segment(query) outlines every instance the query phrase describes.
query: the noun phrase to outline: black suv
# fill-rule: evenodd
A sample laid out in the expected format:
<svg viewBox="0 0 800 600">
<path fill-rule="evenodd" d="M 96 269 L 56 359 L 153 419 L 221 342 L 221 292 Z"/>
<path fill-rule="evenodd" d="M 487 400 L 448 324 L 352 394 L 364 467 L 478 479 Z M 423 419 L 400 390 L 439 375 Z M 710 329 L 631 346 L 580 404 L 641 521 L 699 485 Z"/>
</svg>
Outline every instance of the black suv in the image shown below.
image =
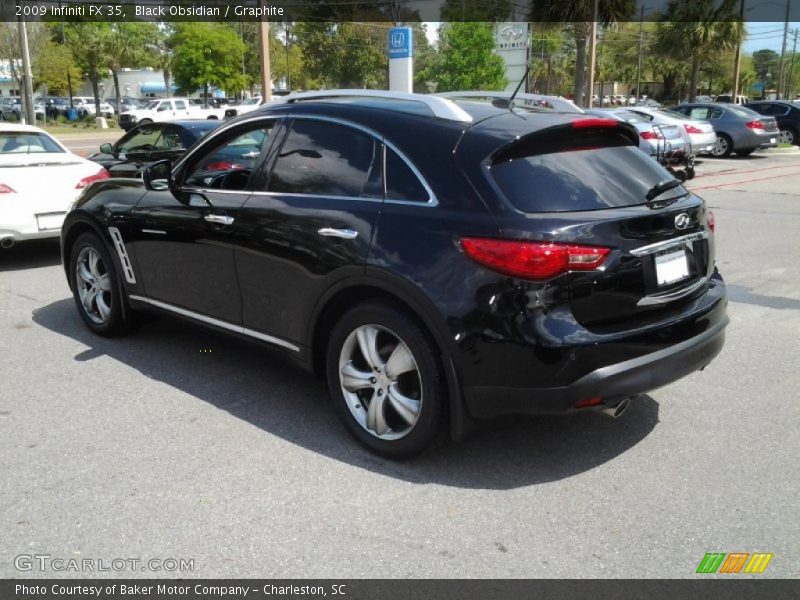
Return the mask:
<svg viewBox="0 0 800 600">
<path fill-rule="evenodd" d="M 705 367 L 723 347 L 727 291 L 714 263 L 714 220 L 704 203 L 637 148 L 637 132 L 617 120 L 421 95 L 331 91 L 295 95 L 225 123 L 198 143 L 171 168 L 168 160 L 149 165 L 142 180 L 115 179 L 92 184 L 67 216 L 62 231 L 63 264 L 81 318 L 90 329 L 105 336 L 125 331 L 140 310 L 153 309 L 279 347 L 327 381 L 331 396 L 349 431 L 372 450 L 393 457 L 411 456 L 425 449 L 443 431 L 459 439 L 474 422 L 502 415 L 556 413 L 590 410 L 621 414 L 631 398 Z"/>
<path fill-rule="evenodd" d="M 757 112 L 761 115 L 775 117 L 780 131 L 780 142 L 795 145 L 800 144 L 800 105 L 792 102 L 784 101 L 757 101 L 745 104 L 746 107 Z"/>
</svg>

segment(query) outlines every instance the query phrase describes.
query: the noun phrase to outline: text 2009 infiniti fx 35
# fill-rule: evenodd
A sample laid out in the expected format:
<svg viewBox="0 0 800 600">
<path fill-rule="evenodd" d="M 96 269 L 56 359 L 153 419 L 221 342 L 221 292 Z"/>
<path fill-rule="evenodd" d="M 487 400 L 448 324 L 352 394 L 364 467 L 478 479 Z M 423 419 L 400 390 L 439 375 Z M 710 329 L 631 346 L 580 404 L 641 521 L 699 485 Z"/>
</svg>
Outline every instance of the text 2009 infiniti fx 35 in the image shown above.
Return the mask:
<svg viewBox="0 0 800 600">
<path fill-rule="evenodd" d="M 142 180 L 115 179 L 92 184 L 66 218 L 62 235 L 63 262 L 81 319 L 98 335 L 124 332 L 140 309 L 159 310 L 280 347 L 326 380 L 334 403 L 350 432 L 372 450 L 391 457 L 414 456 L 445 430 L 458 439 L 470 423 L 501 415 L 556 413 L 624 407 L 628 399 L 705 367 L 722 348 L 727 319 L 725 286 L 714 264 L 714 218 L 703 202 L 637 149 L 637 133 L 625 123 L 577 114 L 527 111 L 428 96 L 340 91 L 302 95 L 231 120 L 192 148 L 172 169 L 164 162 L 151 164 Z"/>
</svg>

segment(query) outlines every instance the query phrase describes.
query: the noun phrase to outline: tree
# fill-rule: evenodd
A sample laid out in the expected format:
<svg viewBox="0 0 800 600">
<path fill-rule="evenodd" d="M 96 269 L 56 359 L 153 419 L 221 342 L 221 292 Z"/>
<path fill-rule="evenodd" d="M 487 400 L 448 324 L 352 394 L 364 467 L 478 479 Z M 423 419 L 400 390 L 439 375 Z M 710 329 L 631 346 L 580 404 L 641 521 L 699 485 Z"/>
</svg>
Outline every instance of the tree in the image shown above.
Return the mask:
<svg viewBox="0 0 800 600">
<path fill-rule="evenodd" d="M 439 49 L 438 55 L 430 69 L 430 79 L 436 82 L 438 92 L 458 90 L 502 90 L 507 84 L 504 62 L 493 50 L 495 44 L 493 28 L 490 23 L 480 22 L 452 22 L 443 24 L 440 30 Z"/>
<path fill-rule="evenodd" d="M 763 49 L 753 52 L 752 58 L 753 68 L 759 82 L 763 83 L 766 90 L 775 87 L 779 68 L 780 57 L 778 53 L 769 49 Z"/>
<path fill-rule="evenodd" d="M 495 22 L 510 19 L 512 11 L 512 0 L 445 0 L 440 11 L 441 22 L 452 22 L 456 21 L 469 22 Z"/>
<path fill-rule="evenodd" d="M 210 87 L 215 86 L 228 92 L 235 92 L 247 86 L 247 78 L 242 74 L 241 62 L 244 46 L 239 36 L 230 26 L 218 23 L 196 22 L 182 22 L 175 25 L 175 29 L 171 42 L 174 53 L 172 60 L 172 68 L 175 82 L 182 91 L 189 93 L 199 88 L 203 88 L 206 106 Z"/>
<path fill-rule="evenodd" d="M 80 67 L 87 73 L 92 85 L 96 114 L 100 114 L 99 82 L 101 69 L 106 65 L 106 55 L 111 26 L 108 22 L 71 22 L 64 25 L 67 44 Z"/>
<path fill-rule="evenodd" d="M 61 95 L 67 93 L 69 79 L 75 81 L 80 80 L 82 73 L 76 64 L 71 52 L 67 46 L 47 40 L 36 53 L 32 55 L 32 71 L 34 83 L 34 88 L 44 85 L 50 93 Z"/>
<path fill-rule="evenodd" d="M 689 102 L 696 99 L 699 82 L 701 59 L 733 48 L 744 40 L 745 28 L 738 15 L 738 0 L 671 0 L 663 21 L 659 23 L 656 48 L 659 53 L 678 59 L 691 58 L 691 65 L 689 91 Z"/>
<path fill-rule="evenodd" d="M 591 23 L 594 19 L 594 0 L 574 0 L 559 2 L 551 0 L 532 0 L 530 15 L 531 21 L 550 23 L 570 23 L 576 47 L 574 90 L 574 100 L 579 106 L 583 105 L 586 65 L 586 43 L 589 37 L 591 29 Z M 636 4 L 635 0 L 604 0 L 598 3 L 598 13 L 597 17 L 602 25 L 623 21 L 634 16 Z"/>
<path fill-rule="evenodd" d="M 118 115 L 121 111 L 121 96 L 118 73 L 124 67 L 157 66 L 158 62 L 149 50 L 158 40 L 158 26 L 152 23 L 128 22 L 115 22 L 110 24 L 110 29 L 106 38 L 105 57 L 105 65 L 112 73 L 116 99 L 115 109 Z"/>
</svg>

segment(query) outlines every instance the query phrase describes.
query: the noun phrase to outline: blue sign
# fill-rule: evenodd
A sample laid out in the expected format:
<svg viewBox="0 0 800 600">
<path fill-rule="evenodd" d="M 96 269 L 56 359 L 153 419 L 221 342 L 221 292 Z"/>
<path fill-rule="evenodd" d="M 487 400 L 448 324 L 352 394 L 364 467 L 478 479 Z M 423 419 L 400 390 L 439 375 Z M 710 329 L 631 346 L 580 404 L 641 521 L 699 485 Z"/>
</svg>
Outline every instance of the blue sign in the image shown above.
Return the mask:
<svg viewBox="0 0 800 600">
<path fill-rule="evenodd" d="M 763 82 L 757 82 L 752 85 L 752 90 L 759 93 L 763 93 L 764 91 L 764 87 L 765 87 Z"/>
<path fill-rule="evenodd" d="M 390 59 L 399 58 L 409 58 L 413 56 L 412 37 L 412 32 L 411 28 L 405 27 L 395 27 L 388 30 L 388 54 Z"/>
</svg>

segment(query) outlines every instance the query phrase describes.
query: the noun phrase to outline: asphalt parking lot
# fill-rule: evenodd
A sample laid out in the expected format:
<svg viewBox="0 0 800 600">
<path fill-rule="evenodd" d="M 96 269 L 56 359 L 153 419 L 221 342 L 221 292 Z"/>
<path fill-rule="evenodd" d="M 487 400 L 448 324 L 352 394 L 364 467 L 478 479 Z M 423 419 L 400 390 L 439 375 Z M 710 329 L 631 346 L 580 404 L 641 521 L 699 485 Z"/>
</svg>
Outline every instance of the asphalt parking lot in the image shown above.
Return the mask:
<svg viewBox="0 0 800 600">
<path fill-rule="evenodd" d="M 81 323 L 70 297 L 55 242 L 21 245 L 0 254 L 0 577 L 81 576 L 74 572 L 18 571 L 13 559 L 20 554 L 43 554 L 66 559 L 193 558 L 192 573 L 107 572 L 106 576 L 283 577 L 691 577 L 706 552 L 769 552 L 775 556 L 762 577 L 800 577 L 800 512 L 798 508 L 800 419 L 800 154 L 756 153 L 750 157 L 703 161 L 691 185 L 716 212 L 717 262 L 729 285 L 731 322 L 724 351 L 706 370 L 640 398 L 619 421 L 596 415 L 501 422 L 413 462 L 393 463 L 374 457 L 351 440 L 327 403 L 324 388 L 269 350 L 161 318 L 128 337 L 110 340 L 91 335 Z"/>
</svg>

